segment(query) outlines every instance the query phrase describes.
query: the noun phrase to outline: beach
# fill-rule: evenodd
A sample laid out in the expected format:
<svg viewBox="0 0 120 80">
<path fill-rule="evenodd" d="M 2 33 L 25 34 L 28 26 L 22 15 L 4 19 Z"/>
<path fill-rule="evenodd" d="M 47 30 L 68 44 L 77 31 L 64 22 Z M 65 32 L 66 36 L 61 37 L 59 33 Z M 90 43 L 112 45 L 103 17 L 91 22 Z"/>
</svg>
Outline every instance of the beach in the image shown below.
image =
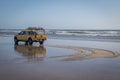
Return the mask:
<svg viewBox="0 0 120 80">
<path fill-rule="evenodd" d="M 3 37 L 0 37 L 0 63 L 0 80 L 49 80 L 98 80 L 119 80 L 120 78 L 119 73 L 120 75 L 120 63 L 119 65 L 120 59 L 120 51 L 119 46 L 120 48 L 120 43 L 118 42 L 111 42 L 93 41 L 87 41 L 73 40 L 53 39 L 49 39 L 45 42 L 43 46 L 41 46 L 37 43 L 35 43 L 31 46 L 27 46 L 23 43 L 21 42 L 18 46 L 14 45 L 13 36 L 5 37 L 1 36 Z"/>
<path fill-rule="evenodd" d="M 120 0 L 0 0 L 0 80 L 120 80 Z"/>
</svg>

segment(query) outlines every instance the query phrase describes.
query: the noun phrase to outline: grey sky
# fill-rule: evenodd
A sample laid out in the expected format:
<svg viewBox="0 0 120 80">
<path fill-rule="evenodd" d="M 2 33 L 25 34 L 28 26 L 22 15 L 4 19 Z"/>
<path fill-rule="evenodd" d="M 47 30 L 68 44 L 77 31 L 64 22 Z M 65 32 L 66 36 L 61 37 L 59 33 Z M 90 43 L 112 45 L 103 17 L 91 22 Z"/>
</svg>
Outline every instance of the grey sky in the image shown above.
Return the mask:
<svg viewBox="0 0 120 80">
<path fill-rule="evenodd" d="M 0 29 L 6 28 L 13 28 L 11 29 L 18 28 L 24 28 L 23 29 L 28 27 L 31 26 L 41 26 L 45 28 L 52 29 L 120 29 L 120 0 L 0 0 Z"/>
</svg>

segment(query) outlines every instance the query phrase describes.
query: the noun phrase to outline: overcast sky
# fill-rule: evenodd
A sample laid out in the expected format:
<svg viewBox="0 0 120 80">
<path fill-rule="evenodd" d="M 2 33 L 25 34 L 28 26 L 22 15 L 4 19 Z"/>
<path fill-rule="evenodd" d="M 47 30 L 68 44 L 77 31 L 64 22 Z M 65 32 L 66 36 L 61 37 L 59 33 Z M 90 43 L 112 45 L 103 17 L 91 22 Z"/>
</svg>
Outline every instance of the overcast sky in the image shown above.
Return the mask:
<svg viewBox="0 0 120 80">
<path fill-rule="evenodd" d="M 41 26 L 48 29 L 120 29 L 120 0 L 0 0 L 0 29 L 8 29 L 6 28 L 15 29 L 23 29 L 32 26 Z"/>
</svg>

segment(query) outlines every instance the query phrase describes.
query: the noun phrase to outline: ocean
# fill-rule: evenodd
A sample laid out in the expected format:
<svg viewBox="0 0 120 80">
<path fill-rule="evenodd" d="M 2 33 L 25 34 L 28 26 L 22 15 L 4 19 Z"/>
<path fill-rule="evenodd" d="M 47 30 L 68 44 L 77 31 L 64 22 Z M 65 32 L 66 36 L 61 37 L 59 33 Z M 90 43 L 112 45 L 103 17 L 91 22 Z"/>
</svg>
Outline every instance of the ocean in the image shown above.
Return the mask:
<svg viewBox="0 0 120 80">
<path fill-rule="evenodd" d="M 120 30 L 79 30 L 65 29 L 46 29 L 46 34 L 48 35 L 48 39 L 58 39 L 73 40 L 80 40 L 87 41 L 85 40 L 90 41 L 109 41 L 116 42 L 120 42 Z M 12 36 L 20 32 L 22 29 L 0 29 L 0 36 Z"/>
</svg>

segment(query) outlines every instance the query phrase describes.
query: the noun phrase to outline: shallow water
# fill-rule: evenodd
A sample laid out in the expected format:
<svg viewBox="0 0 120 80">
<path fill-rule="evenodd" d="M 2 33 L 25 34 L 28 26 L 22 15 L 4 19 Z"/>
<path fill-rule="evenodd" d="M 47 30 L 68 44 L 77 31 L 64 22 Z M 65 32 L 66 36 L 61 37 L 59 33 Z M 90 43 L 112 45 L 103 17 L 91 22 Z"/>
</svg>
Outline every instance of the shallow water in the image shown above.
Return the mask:
<svg viewBox="0 0 120 80">
<path fill-rule="evenodd" d="M 48 58 L 52 56 L 57 56 L 67 54 L 72 54 L 77 52 L 69 49 L 57 48 L 47 46 L 49 45 L 68 45 L 84 47 L 96 48 L 101 49 L 105 49 L 118 52 L 120 51 L 120 43 L 116 42 L 104 42 L 86 41 L 62 40 L 48 39 L 45 43 L 43 47 L 39 46 L 36 42 L 33 46 L 29 47 L 24 45 L 24 43 L 20 43 L 20 45 L 16 47 L 15 45 L 14 47 L 13 37 L 0 37 L 0 80 L 119 80 L 120 78 L 119 73 L 120 75 L 120 57 L 108 58 L 97 58 L 81 60 L 73 61 L 61 61 L 61 59 L 54 59 Z M 39 48 L 40 50 L 37 49 Z"/>
<path fill-rule="evenodd" d="M 0 48 L 1 46 L 0 51 L 1 51 L 0 58 L 0 63 L 11 63 L 15 62 L 18 63 L 22 62 L 23 63 L 29 61 L 27 62 L 38 61 L 49 61 L 53 60 L 48 58 L 52 56 L 57 56 L 71 54 L 75 53 L 77 51 L 72 50 L 57 48 L 50 47 L 46 46 L 42 45 L 44 46 L 40 46 L 38 43 L 34 43 L 33 46 L 25 45 L 24 42 L 20 42 L 19 45 L 14 45 L 13 40 L 13 38 L 11 37 L 2 37 L 0 38 L 5 40 L 1 40 L 0 45 L 1 43 Z"/>
<path fill-rule="evenodd" d="M 65 45 L 69 46 L 67 45 L 72 46 L 86 47 L 101 49 L 109 50 L 113 51 L 118 52 L 120 53 L 120 42 L 111 42 L 97 41 L 91 41 L 77 40 L 67 40 L 53 39 L 48 39 L 48 42 L 47 40 L 46 45 Z M 63 44 L 60 43 L 65 43 Z"/>
</svg>

